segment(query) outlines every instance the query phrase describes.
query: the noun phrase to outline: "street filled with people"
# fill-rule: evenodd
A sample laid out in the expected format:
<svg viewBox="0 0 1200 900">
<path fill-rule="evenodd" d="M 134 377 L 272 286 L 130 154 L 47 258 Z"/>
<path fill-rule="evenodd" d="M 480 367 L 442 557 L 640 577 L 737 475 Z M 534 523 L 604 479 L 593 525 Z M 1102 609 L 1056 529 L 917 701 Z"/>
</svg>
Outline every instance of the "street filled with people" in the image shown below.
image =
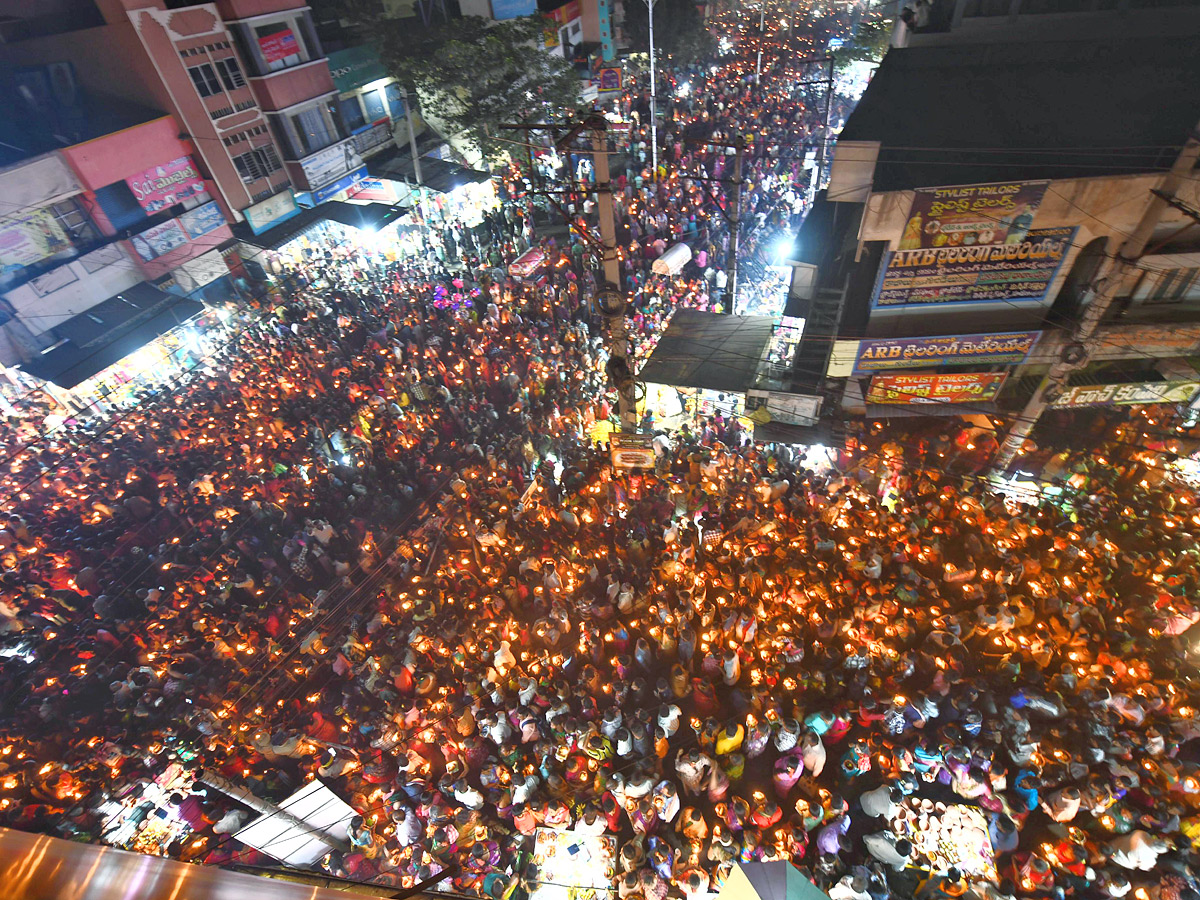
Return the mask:
<svg viewBox="0 0 1200 900">
<path fill-rule="evenodd" d="M 1049 415 L 1012 469 L 1031 476 L 1020 489 L 987 474 L 995 436 L 980 424 L 950 419 L 851 424 L 844 444 L 829 448 L 755 442 L 747 420 L 717 412 L 655 434 L 653 467 L 614 469 L 605 441 L 615 416 L 602 323 L 589 301 L 600 276 L 582 232 L 595 227 L 595 201 L 579 189 L 574 237 L 539 234 L 527 173 L 510 177 L 479 229 L 426 222 L 413 252 L 388 254 L 335 230 L 314 239 L 257 306 L 233 313 L 225 340 L 187 377 L 113 416 L 38 432 L 35 401 L 0 434 L 0 825 L 214 865 L 278 865 L 237 833 L 316 778 L 354 810 L 316 867 L 342 879 L 498 898 L 702 898 L 718 892 L 738 862 L 791 861 L 834 900 L 1060 897 L 1196 900 L 1200 802 L 1200 681 L 1195 677 L 1200 496 L 1174 465 L 1193 449 L 1191 427 L 1166 407 Z M 659 172 L 653 172 L 643 82 L 636 82 L 618 111 L 634 123 L 615 188 L 632 345 L 643 357 L 676 309 L 724 304 L 729 171 L 745 138 L 741 227 L 748 260 L 795 224 L 844 98 L 813 106 L 787 60 L 845 22 L 774 24 L 760 75 L 755 12 L 720 19 L 732 44 L 712 66 L 666 67 Z M 651 275 L 652 260 L 688 240 L 694 261 L 679 274 Z M 763 271 L 738 288 L 739 310 L 770 308 Z M 547 259 L 537 279 L 511 279 L 507 264 L 534 247 Z"/>
</svg>

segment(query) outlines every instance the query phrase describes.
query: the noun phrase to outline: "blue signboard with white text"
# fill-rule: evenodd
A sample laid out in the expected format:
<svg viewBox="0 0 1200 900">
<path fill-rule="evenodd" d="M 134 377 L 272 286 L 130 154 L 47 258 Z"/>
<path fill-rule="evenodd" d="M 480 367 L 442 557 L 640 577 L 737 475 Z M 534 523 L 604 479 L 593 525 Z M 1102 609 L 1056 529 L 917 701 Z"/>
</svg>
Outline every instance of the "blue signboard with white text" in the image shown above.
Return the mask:
<svg viewBox="0 0 1200 900">
<path fill-rule="evenodd" d="M 537 5 L 536 0 L 491 0 L 492 14 L 494 19 L 503 20 L 533 15 L 537 12 Z"/>
</svg>

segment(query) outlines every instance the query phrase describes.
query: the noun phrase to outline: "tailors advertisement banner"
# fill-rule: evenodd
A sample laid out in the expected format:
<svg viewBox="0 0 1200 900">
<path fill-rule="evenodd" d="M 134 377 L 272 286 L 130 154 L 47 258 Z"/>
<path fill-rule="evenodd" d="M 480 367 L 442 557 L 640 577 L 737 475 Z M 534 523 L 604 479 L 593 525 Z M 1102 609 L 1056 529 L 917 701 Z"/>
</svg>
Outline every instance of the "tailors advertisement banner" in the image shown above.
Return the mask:
<svg viewBox="0 0 1200 900">
<path fill-rule="evenodd" d="M 1076 230 L 1073 226 L 1032 230 L 1021 243 L 947 247 L 933 249 L 901 250 L 887 253 L 871 300 L 875 308 L 885 308 L 957 303 L 1040 301 L 1044 299 L 1075 237 Z"/>
<path fill-rule="evenodd" d="M 1158 382 L 1124 383 L 1072 387 L 1051 404 L 1056 408 L 1075 408 L 1091 406 L 1155 404 L 1162 403 L 1188 403 L 1200 388 L 1200 381 L 1163 381 Z"/>
<path fill-rule="evenodd" d="M 872 339 L 860 341 L 853 374 L 860 375 L 885 370 L 911 368 L 951 364 L 1016 364 L 1023 362 L 1041 335 L 1040 331 L 1008 333 L 955 335 L 926 337 Z"/>
<path fill-rule="evenodd" d="M 1029 181 L 970 185 L 920 189 L 916 190 L 906 226 L 898 250 L 1021 243 L 1031 226 L 1035 213 L 1048 186 L 1049 181 Z"/>
<path fill-rule="evenodd" d="M 1006 373 L 963 373 L 959 374 L 877 375 L 872 379 L 866 398 L 867 403 L 892 404 L 959 403 L 989 401 L 996 397 L 1006 378 Z"/>
</svg>

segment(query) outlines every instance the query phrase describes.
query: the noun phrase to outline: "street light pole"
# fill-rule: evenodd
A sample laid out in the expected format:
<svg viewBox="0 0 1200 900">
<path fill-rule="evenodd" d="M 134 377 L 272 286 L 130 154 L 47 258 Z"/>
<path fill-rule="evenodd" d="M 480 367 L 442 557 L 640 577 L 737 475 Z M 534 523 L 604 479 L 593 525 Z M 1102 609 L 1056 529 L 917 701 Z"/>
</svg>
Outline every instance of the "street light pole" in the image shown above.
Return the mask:
<svg viewBox="0 0 1200 900">
<path fill-rule="evenodd" d="M 755 83 L 757 86 L 760 82 L 762 56 L 762 45 L 765 35 L 765 14 L 766 0 L 761 0 L 760 7 L 760 12 L 759 35 L 757 57 L 755 79 Z"/>
<path fill-rule="evenodd" d="M 652 181 L 656 183 L 658 176 L 657 120 L 656 95 L 656 72 L 654 38 L 654 10 L 657 0 L 644 0 L 648 8 L 649 28 L 649 44 L 651 124 L 652 154 Z"/>
</svg>

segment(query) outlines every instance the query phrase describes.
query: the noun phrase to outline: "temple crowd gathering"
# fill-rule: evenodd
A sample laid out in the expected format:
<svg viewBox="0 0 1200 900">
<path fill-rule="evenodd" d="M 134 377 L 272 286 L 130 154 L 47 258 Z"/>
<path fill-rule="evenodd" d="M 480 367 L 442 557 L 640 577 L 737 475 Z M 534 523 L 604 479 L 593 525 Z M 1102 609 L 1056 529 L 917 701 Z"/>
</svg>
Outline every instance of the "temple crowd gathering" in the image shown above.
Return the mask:
<svg viewBox="0 0 1200 900">
<path fill-rule="evenodd" d="M 617 412 L 601 318 L 592 306 L 600 266 L 582 233 L 595 228 L 594 174 L 581 149 L 500 178 L 501 202 L 474 231 L 450 220 L 422 233 L 417 252 L 390 254 L 331 237 L 318 242 L 254 304 L 232 313 L 222 343 L 184 376 L 124 409 L 42 430 L 48 400 L 31 396 L 0 436 L 0 825 L 217 866 L 274 864 L 235 835 L 271 807 L 317 779 L 354 811 L 315 867 L 330 876 L 377 885 L 519 900 L 556 891 L 581 900 L 698 900 L 718 894 L 739 862 L 789 861 L 833 900 L 1198 899 L 1200 830 L 1199 499 L 1195 485 L 1166 471 L 1191 446 L 1192 426 L 1167 406 L 1048 416 L 1019 462 L 1054 493 L 1004 494 L 987 474 L 994 438 L 959 419 L 848 422 L 845 440 L 831 447 L 756 442 L 748 420 L 717 410 L 653 432 L 654 466 L 614 470 L 606 442 Z M 757 12 L 722 13 L 717 31 L 730 43 L 710 65 L 660 66 L 658 171 L 654 171 L 646 77 L 636 78 L 611 113 L 631 124 L 612 174 L 633 356 L 643 358 L 678 308 L 724 309 L 729 232 L 740 227 L 747 273 L 765 268 L 773 239 L 793 232 L 810 197 L 811 172 L 853 99 L 799 83 L 793 60 L 850 28 L 844 11 L 810 23 L 797 10 L 760 37 Z M 547 236 L 534 182 L 570 168 L 569 235 Z M 766 274 L 738 287 L 738 312 L 770 308 Z M 549 260 L 541 279 L 514 280 L 506 267 L 534 247 Z M 652 261 L 683 240 L 694 254 L 681 274 L 653 274 Z M 739 216 L 732 222 L 729 176 L 736 152 L 745 152 Z"/>
</svg>

